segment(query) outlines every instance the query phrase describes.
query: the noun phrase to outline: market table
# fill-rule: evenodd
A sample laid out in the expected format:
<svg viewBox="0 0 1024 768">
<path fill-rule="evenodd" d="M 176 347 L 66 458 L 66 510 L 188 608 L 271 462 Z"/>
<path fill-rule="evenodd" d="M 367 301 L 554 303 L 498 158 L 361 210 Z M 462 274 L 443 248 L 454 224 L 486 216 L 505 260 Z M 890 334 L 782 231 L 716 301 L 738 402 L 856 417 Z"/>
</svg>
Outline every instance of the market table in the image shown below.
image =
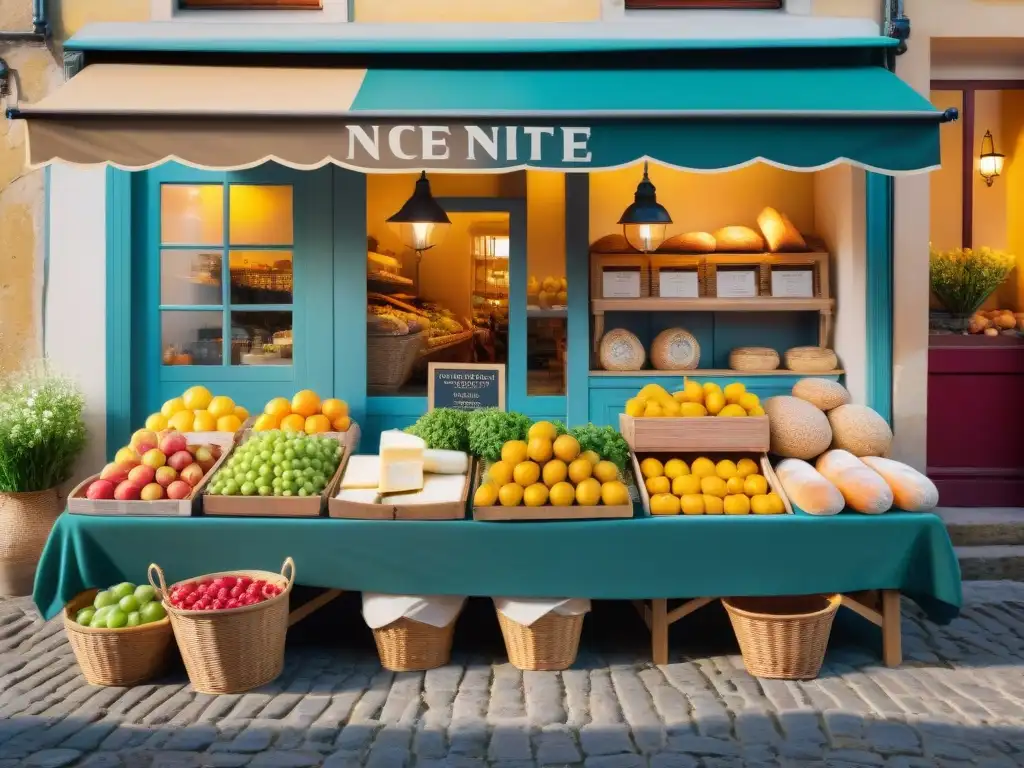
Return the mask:
<svg viewBox="0 0 1024 768">
<path fill-rule="evenodd" d="M 960 569 L 944 525 L 934 514 L 893 512 L 872 517 L 848 512 L 832 517 L 814 517 L 797 510 L 794 515 L 750 516 L 637 517 L 619 520 L 493 523 L 472 521 L 384 521 L 317 518 L 113 517 L 64 514 L 57 521 L 41 558 L 33 599 L 46 618 L 56 615 L 68 600 L 87 587 L 142 579 L 150 562 L 158 562 L 171 582 L 213 572 L 240 569 L 278 570 L 286 556 L 294 557 L 299 584 L 338 590 L 412 594 L 530 597 L 581 597 L 651 601 L 640 608 L 651 630 L 656 662 L 667 655 L 667 625 L 716 597 L 881 591 L 886 600 L 847 602 L 852 609 L 879 625 L 895 604 L 898 644 L 898 597 L 901 593 L 916 601 L 934 622 L 947 623 L 958 614 L 961 601 Z M 668 599 L 699 598 L 668 612 Z"/>
</svg>

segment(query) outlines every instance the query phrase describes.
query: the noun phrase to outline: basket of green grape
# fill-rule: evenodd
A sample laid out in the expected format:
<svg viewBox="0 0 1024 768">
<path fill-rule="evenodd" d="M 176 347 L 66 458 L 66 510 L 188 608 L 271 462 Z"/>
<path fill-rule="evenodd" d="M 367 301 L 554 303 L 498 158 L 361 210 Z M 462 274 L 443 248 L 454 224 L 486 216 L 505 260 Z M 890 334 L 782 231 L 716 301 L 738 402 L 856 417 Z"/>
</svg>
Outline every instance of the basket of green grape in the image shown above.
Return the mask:
<svg viewBox="0 0 1024 768">
<path fill-rule="evenodd" d="M 66 605 L 64 611 L 64 626 L 71 646 L 83 675 L 90 684 L 108 686 L 128 686 L 143 682 L 158 675 L 166 668 L 174 644 L 172 628 L 163 606 L 150 585 L 123 582 L 104 590 L 90 589 L 79 594 Z"/>
</svg>

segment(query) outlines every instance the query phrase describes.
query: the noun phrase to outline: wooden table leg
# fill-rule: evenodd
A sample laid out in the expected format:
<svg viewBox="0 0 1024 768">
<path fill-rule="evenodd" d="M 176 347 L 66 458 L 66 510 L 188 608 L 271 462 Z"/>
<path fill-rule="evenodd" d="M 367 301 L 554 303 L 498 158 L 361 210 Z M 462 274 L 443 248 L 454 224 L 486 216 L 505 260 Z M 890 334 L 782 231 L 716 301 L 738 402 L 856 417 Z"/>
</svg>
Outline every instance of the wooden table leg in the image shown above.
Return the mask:
<svg viewBox="0 0 1024 768">
<path fill-rule="evenodd" d="M 652 653 L 653 663 L 660 665 L 668 663 L 668 624 L 667 599 L 653 599 L 651 602 L 650 625 L 652 640 Z"/>
<path fill-rule="evenodd" d="M 882 617 L 883 661 L 887 667 L 898 667 L 902 662 L 900 593 L 896 590 L 883 590 L 882 595 Z"/>
<path fill-rule="evenodd" d="M 292 626 L 326 605 L 338 597 L 342 594 L 342 590 L 334 589 L 328 589 L 289 613 L 288 625 Z"/>
</svg>

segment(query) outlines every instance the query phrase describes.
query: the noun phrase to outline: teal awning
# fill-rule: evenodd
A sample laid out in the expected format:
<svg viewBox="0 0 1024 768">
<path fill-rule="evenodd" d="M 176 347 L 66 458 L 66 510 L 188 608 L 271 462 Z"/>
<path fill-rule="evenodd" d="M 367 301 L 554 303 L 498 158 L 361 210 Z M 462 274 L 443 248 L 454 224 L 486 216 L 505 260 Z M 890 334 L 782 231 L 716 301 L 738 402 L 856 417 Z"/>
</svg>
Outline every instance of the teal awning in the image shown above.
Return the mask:
<svg viewBox="0 0 1024 768">
<path fill-rule="evenodd" d="M 362 171 L 506 171 L 526 168 L 581 172 L 622 166 L 646 159 L 689 171 L 721 171 L 760 161 L 788 169 L 815 170 L 843 161 L 886 174 L 929 170 L 939 165 L 939 125 L 947 116 L 881 66 L 661 68 L 633 69 L 429 68 L 235 66 L 146 63 L 95 63 L 87 66 L 54 94 L 14 114 L 29 121 L 30 160 L 34 166 L 62 160 L 82 164 L 107 163 L 126 169 L 146 168 L 170 160 L 209 169 L 243 169 L 271 160 L 294 168 L 313 168 L 331 162 Z"/>
</svg>

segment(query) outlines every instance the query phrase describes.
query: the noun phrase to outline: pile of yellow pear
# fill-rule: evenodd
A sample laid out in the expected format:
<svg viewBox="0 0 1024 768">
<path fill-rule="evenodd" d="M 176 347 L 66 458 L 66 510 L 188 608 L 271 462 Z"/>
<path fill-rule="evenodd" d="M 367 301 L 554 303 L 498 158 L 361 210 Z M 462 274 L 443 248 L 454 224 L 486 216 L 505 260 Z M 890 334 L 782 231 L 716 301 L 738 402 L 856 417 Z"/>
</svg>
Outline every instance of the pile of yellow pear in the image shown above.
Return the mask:
<svg viewBox="0 0 1024 768">
<path fill-rule="evenodd" d="M 632 504 L 628 489 L 619 478 L 618 467 L 592 451 L 582 452 L 578 441 L 569 434 L 558 435 L 554 424 L 542 421 L 531 425 L 527 441 L 511 440 L 504 443 L 501 452 L 501 459 L 490 466 L 474 496 L 474 506 L 555 506 L 595 506 L 600 504 L 615 506 Z"/>
<path fill-rule="evenodd" d="M 774 491 L 770 491 L 766 478 L 758 472 L 757 462 L 750 458 L 742 458 L 735 462 L 727 458 L 716 462 L 706 457 L 695 458 L 689 466 L 683 459 L 673 458 L 663 463 L 656 458 L 648 457 L 641 462 L 640 467 L 650 499 L 650 511 L 652 515 L 710 515 L 781 514 L 785 511 L 783 501 Z"/>
<path fill-rule="evenodd" d="M 182 395 L 163 402 L 160 411 L 151 414 L 145 421 L 146 429 L 157 432 L 167 429 L 173 429 L 183 433 L 212 431 L 235 432 L 240 429 L 249 416 L 249 412 L 243 407 L 237 404 L 229 397 L 222 395 L 214 396 L 205 386 L 193 386 L 184 391 Z"/>
<path fill-rule="evenodd" d="M 732 417 L 761 416 L 765 415 L 757 395 L 747 391 L 744 384 L 740 382 L 729 383 L 723 389 L 717 382 L 709 381 L 702 383 L 686 378 L 682 389 L 671 394 L 659 384 L 649 384 L 643 387 L 634 398 L 627 401 L 624 413 L 634 417 L 704 417 L 709 416 Z"/>
</svg>

